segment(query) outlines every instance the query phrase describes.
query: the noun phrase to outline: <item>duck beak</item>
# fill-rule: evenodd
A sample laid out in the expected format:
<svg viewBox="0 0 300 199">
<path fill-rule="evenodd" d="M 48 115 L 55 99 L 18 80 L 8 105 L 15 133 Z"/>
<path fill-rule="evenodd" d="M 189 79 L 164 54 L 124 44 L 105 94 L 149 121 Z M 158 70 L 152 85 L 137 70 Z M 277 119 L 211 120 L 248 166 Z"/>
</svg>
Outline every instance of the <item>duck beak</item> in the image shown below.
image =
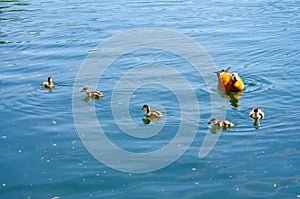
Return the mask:
<svg viewBox="0 0 300 199">
<path fill-rule="evenodd" d="M 208 122 L 209 125 L 211 122 Z"/>
<path fill-rule="evenodd" d="M 218 76 L 216 77 L 220 78 L 220 75 L 221 71 L 217 71 L 215 72 L 214 73 Z"/>
</svg>

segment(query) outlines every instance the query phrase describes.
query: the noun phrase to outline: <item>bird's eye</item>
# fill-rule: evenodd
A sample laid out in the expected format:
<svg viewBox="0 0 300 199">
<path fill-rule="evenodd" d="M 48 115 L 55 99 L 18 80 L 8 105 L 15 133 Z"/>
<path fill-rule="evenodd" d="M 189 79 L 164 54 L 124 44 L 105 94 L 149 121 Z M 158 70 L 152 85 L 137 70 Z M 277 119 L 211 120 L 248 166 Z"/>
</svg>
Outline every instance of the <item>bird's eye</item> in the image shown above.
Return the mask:
<svg viewBox="0 0 300 199">
<path fill-rule="evenodd" d="M 224 70 L 223 68 L 220 72 L 222 72 L 220 73 L 224 72 Z"/>
</svg>

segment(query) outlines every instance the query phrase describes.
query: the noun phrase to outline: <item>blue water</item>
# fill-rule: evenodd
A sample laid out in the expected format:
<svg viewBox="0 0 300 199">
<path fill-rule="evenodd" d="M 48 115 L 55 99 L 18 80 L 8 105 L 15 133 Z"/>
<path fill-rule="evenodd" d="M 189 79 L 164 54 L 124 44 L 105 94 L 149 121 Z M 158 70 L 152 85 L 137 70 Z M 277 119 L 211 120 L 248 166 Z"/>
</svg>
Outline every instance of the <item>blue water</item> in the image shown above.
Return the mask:
<svg viewBox="0 0 300 199">
<path fill-rule="evenodd" d="M 67 1 L 33 1 L 1 0 L 0 5 L 0 92 L 1 96 L 0 149 L 0 198 L 178 198 L 300 198 L 300 149 L 299 104 L 300 46 L 299 42 L 300 28 L 299 2 L 290 0 L 282 1 L 179 1 L 175 0 L 131 1 Z M 210 95 L 203 80 L 195 76 L 195 72 L 186 61 L 177 56 L 157 50 L 134 52 L 123 55 L 113 62 L 109 71 L 106 71 L 97 88 L 105 94 L 104 98 L 98 101 L 80 102 L 82 106 L 89 110 L 94 108 L 108 139 L 123 149 L 137 153 L 155 151 L 171 142 L 181 120 L 178 100 L 175 95 L 166 88 L 158 84 L 141 86 L 131 94 L 128 106 L 131 118 L 138 128 L 162 128 L 162 132 L 145 139 L 139 138 L 123 133 L 115 123 L 111 109 L 113 89 L 120 78 L 130 70 L 140 66 L 161 64 L 178 69 L 181 74 L 189 80 L 196 94 L 200 110 L 199 118 L 193 118 L 192 122 L 199 120 L 199 126 L 195 137 L 185 153 L 169 165 L 157 170 L 145 173 L 123 172 L 109 167 L 96 159 L 84 145 L 75 126 L 72 109 L 72 95 L 76 76 L 83 62 L 98 44 L 115 35 L 131 29 L 152 27 L 165 28 L 188 36 L 204 48 L 219 69 L 226 68 L 229 64 L 245 81 L 245 91 L 238 100 L 238 105 L 228 98 L 224 100 L 221 109 L 226 110 L 226 118 L 236 123 L 235 127 L 227 131 L 223 131 L 211 152 L 205 158 L 199 159 L 198 154 L 208 128 L 207 123 L 211 116 L 210 107 Z M 144 124 L 142 119 L 144 113 L 140 107 L 147 102 L 168 116 L 157 123 Z M 260 128 L 255 128 L 248 116 L 251 109 L 256 106 L 263 107 L 266 117 L 261 123 Z M 48 92 L 41 86 L 50 74 L 56 84 L 52 92 Z M 192 111 L 195 106 L 192 102 L 188 108 Z M 190 99 L 188 95 L 185 100 L 188 104 Z M 160 79 L 166 74 L 162 71 Z"/>
</svg>

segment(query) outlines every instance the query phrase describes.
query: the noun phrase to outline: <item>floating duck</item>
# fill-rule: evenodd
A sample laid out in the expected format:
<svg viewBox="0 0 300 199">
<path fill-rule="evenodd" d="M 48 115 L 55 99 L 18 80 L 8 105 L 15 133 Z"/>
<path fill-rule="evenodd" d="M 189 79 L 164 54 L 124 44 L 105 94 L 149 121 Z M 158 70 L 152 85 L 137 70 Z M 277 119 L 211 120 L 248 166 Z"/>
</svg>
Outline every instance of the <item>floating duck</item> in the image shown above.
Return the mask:
<svg viewBox="0 0 300 199">
<path fill-rule="evenodd" d="M 264 119 L 264 112 L 260 109 L 257 107 L 253 108 L 254 109 L 250 112 L 249 116 L 253 119 L 258 119 L 259 120 Z"/>
<path fill-rule="evenodd" d="M 209 122 L 207 123 L 209 124 L 213 127 L 217 127 L 223 129 L 229 129 L 229 128 L 234 126 L 234 124 L 227 120 L 219 120 L 215 118 L 211 118 Z"/>
<path fill-rule="evenodd" d="M 254 121 L 254 126 L 260 126 L 260 120 L 264 119 L 264 112 L 260 109 L 258 107 L 254 107 L 256 108 L 253 108 L 249 115 L 251 119 L 252 118 Z"/>
<path fill-rule="evenodd" d="M 52 77 L 49 76 L 48 79 L 48 81 L 43 83 L 43 85 L 46 89 L 50 89 L 54 88 L 55 85 L 54 84 L 52 81 Z"/>
<path fill-rule="evenodd" d="M 150 106 L 148 104 L 144 104 L 142 108 L 144 110 L 146 110 L 146 114 L 145 114 L 148 119 L 152 120 L 156 120 L 160 118 L 162 118 L 162 113 L 159 111 L 155 110 L 151 111 Z"/>
<path fill-rule="evenodd" d="M 231 92 L 236 92 L 244 90 L 244 84 L 242 78 L 235 72 L 230 74 L 228 72 L 231 67 L 230 65 L 226 70 L 223 70 L 215 72 L 217 74 L 218 78 L 218 88 L 220 91 Z"/>
<path fill-rule="evenodd" d="M 85 92 L 86 94 L 86 98 L 100 99 L 101 98 L 104 96 L 102 92 L 101 94 L 101 92 L 96 90 L 94 91 L 89 91 L 88 88 L 86 88 L 86 87 L 82 89 L 81 92 Z"/>
</svg>

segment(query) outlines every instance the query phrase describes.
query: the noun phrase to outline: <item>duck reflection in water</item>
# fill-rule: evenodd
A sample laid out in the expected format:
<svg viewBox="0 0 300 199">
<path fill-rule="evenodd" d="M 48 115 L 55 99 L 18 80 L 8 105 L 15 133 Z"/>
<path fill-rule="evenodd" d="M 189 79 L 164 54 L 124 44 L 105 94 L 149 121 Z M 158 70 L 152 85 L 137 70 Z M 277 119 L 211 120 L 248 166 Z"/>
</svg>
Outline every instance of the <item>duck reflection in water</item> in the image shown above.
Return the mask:
<svg viewBox="0 0 300 199">
<path fill-rule="evenodd" d="M 150 124 L 151 120 L 147 117 L 143 118 L 142 119 L 144 124 Z"/>
<path fill-rule="evenodd" d="M 241 92 L 219 92 L 219 94 L 222 98 L 227 99 L 229 99 L 229 101 L 231 105 L 233 108 L 234 109 L 240 109 L 239 100 L 241 97 L 242 99 L 243 91 L 239 91 Z"/>
</svg>

